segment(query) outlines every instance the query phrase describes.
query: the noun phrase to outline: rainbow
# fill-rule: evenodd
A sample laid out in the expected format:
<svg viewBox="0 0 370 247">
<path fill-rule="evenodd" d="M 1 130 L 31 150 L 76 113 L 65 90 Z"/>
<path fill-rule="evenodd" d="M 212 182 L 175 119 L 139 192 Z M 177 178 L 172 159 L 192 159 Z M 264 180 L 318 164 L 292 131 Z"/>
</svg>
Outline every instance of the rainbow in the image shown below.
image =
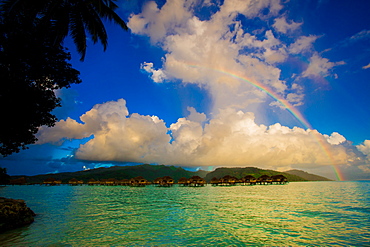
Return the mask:
<svg viewBox="0 0 370 247">
<path fill-rule="evenodd" d="M 341 181 L 345 180 L 343 173 L 339 169 L 328 147 L 328 144 L 323 140 L 321 135 L 317 131 L 313 130 L 311 125 L 297 109 L 286 100 L 282 98 L 277 94 L 269 87 L 254 80 L 238 75 L 238 74 L 221 69 L 212 68 L 210 67 L 200 66 L 193 64 L 185 64 L 188 66 L 194 68 L 203 68 L 215 71 L 243 81 L 261 90 L 280 103 L 286 110 L 292 114 L 294 118 L 298 120 L 305 128 L 311 130 L 315 138 L 321 147 L 324 152 L 331 162 L 337 180 Z"/>
</svg>

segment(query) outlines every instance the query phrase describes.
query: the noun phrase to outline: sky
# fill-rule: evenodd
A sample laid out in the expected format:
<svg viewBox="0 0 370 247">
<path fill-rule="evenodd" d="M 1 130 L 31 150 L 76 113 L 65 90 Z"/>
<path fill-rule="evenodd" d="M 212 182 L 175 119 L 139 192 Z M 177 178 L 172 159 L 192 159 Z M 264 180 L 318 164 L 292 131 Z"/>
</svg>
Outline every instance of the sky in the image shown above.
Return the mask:
<svg viewBox="0 0 370 247">
<path fill-rule="evenodd" d="M 64 41 L 72 55 L 71 63 L 81 74 L 82 83 L 56 92 L 64 105 L 54 111 L 59 120 L 53 128 L 41 127 L 37 135 L 39 141 L 27 150 L 0 159 L 0 165 L 7 168 L 9 175 L 31 175 L 72 171 L 117 165 L 127 165 L 147 163 L 181 166 L 191 169 L 213 170 L 218 167 L 245 167 L 250 166 L 281 171 L 298 169 L 337 180 L 353 180 L 370 179 L 370 29 L 369 0 L 299 0 L 295 1 L 263 0 L 203 0 L 139 1 L 119 1 L 118 13 L 126 22 L 130 30 L 126 32 L 111 23 L 106 23 L 108 34 L 108 49 L 104 52 L 100 44 L 93 44 L 89 39 L 85 61 L 81 62 L 70 39 Z"/>
</svg>

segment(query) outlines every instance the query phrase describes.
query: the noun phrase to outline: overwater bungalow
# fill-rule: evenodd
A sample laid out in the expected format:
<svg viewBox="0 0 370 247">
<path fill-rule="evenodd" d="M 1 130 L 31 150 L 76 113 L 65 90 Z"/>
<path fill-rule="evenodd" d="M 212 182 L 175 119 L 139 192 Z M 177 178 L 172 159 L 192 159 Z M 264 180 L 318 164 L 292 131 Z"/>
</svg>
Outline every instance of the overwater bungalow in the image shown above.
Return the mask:
<svg viewBox="0 0 370 247">
<path fill-rule="evenodd" d="M 120 180 L 117 180 L 116 183 L 118 185 L 126 186 L 130 185 L 130 180 L 128 179 L 124 179 Z"/>
<path fill-rule="evenodd" d="M 245 186 L 247 184 L 251 185 L 255 185 L 257 183 L 257 179 L 253 176 L 251 175 L 247 175 L 241 179 Z"/>
<path fill-rule="evenodd" d="M 157 186 L 159 186 L 160 182 L 160 180 L 163 178 L 160 177 L 155 179 L 154 179 L 152 183 L 153 184 Z"/>
<path fill-rule="evenodd" d="M 239 182 L 239 178 L 238 180 L 236 177 L 228 175 L 226 175 L 220 179 L 219 185 L 227 186 L 234 185 L 238 182 Z"/>
<path fill-rule="evenodd" d="M 271 177 L 272 181 L 272 183 L 280 184 L 284 184 L 287 183 L 288 179 L 283 175 L 281 174 L 277 174 L 279 175 L 274 175 Z"/>
<path fill-rule="evenodd" d="M 270 176 L 266 175 L 263 175 L 259 177 L 256 182 L 260 184 L 272 184 L 272 180 Z"/>
<path fill-rule="evenodd" d="M 111 186 L 116 185 L 117 181 L 115 178 L 110 178 L 105 181 L 105 185 L 110 185 Z"/>
<path fill-rule="evenodd" d="M 78 180 L 75 178 L 73 178 L 69 180 L 68 183 L 70 185 L 76 186 L 77 185 L 82 185 L 83 183 L 83 181 L 82 180 Z"/>
<path fill-rule="evenodd" d="M 44 186 L 45 185 L 59 185 L 63 182 L 61 180 L 57 180 L 54 178 L 51 177 L 46 179 L 43 181 Z"/>
<path fill-rule="evenodd" d="M 99 182 L 100 185 L 106 185 L 107 179 L 101 179 Z"/>
<path fill-rule="evenodd" d="M 165 176 L 161 181 L 161 185 L 166 186 L 172 186 L 174 184 L 174 180 L 173 178 L 169 176 Z"/>
<path fill-rule="evenodd" d="M 202 178 L 198 176 L 194 176 L 190 178 L 188 182 L 188 185 L 191 186 L 197 187 L 200 186 L 205 186 L 206 184 L 206 183 L 205 179 Z"/>
<path fill-rule="evenodd" d="M 162 187 L 169 187 L 173 185 L 174 183 L 174 179 L 169 176 L 167 176 L 163 177 L 157 178 L 152 182 L 156 185 Z"/>
<path fill-rule="evenodd" d="M 130 186 L 140 187 L 143 186 L 150 184 L 148 180 L 147 180 L 141 176 L 137 176 L 139 177 L 131 178 L 130 181 Z"/>
<path fill-rule="evenodd" d="M 184 177 L 183 177 L 178 180 L 178 184 L 184 186 L 188 186 L 189 184 L 189 179 L 188 179 Z"/>
<path fill-rule="evenodd" d="M 210 184 L 214 186 L 217 186 L 220 182 L 220 180 L 218 178 L 214 177 L 210 180 Z"/>
<path fill-rule="evenodd" d="M 98 181 L 92 178 L 93 179 L 91 179 L 88 181 L 88 185 L 99 185 L 100 183 L 100 181 Z"/>
</svg>

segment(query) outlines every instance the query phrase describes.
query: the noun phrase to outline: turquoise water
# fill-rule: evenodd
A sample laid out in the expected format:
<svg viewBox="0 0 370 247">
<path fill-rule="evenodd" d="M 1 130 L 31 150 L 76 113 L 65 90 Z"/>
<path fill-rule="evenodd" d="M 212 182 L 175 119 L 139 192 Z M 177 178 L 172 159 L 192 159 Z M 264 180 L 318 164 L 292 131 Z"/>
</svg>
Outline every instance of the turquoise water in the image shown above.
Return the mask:
<svg viewBox="0 0 370 247">
<path fill-rule="evenodd" d="M 370 182 L 297 182 L 284 185 L 271 185 L 216 187 L 209 186 L 194 188 L 176 186 L 168 188 L 150 186 L 146 187 L 102 186 L 42 186 L 38 185 L 22 186 L 11 186 L 0 188 L 0 196 L 26 200 L 27 204 L 37 215 L 34 223 L 29 226 L 0 234 L 0 246 L 7 246 L 370 246 Z"/>
</svg>

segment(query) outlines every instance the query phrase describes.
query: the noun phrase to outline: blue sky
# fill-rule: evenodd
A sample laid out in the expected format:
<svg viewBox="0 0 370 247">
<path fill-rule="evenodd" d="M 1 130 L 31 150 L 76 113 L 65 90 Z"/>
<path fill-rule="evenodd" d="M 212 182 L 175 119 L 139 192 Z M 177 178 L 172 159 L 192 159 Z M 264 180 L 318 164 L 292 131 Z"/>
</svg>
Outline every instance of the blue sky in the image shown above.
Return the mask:
<svg viewBox="0 0 370 247">
<path fill-rule="evenodd" d="M 104 53 L 101 45 L 89 44 L 85 61 L 81 63 L 71 40 L 64 41 L 72 53 L 72 64 L 81 74 L 82 83 L 56 93 L 63 99 L 63 107 L 54 111 L 61 121 L 53 128 L 41 128 L 38 134 L 39 142 L 26 150 L 2 159 L 0 164 L 12 175 L 21 174 L 28 175 L 79 170 L 103 166 L 142 163 L 180 165 L 195 169 L 201 168 L 210 170 L 219 167 L 253 166 L 278 170 L 299 169 L 333 178 L 356 179 L 370 179 L 370 112 L 370 30 L 369 1 L 285 1 L 263 0 L 256 3 L 252 1 L 196 1 L 175 0 L 171 1 L 121 1 L 118 13 L 128 24 L 130 31 L 126 32 L 107 22 L 109 39 L 108 48 Z M 288 106 L 300 113 L 313 129 L 309 129 L 287 110 L 281 102 L 288 102 Z M 266 88 L 277 97 L 271 97 L 255 85 Z"/>
</svg>

